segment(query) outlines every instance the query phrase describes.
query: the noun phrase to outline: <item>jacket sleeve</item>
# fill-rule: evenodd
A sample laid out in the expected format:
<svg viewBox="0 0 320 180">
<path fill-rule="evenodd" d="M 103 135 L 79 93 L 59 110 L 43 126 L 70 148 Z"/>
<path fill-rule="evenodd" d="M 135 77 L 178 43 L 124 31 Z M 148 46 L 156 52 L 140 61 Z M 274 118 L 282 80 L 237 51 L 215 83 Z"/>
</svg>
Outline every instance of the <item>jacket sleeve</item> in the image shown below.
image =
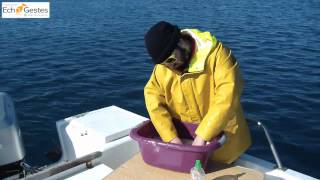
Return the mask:
<svg viewBox="0 0 320 180">
<path fill-rule="evenodd" d="M 177 133 L 176 130 L 172 121 L 172 117 L 168 111 L 166 104 L 164 92 L 160 85 L 156 76 L 156 68 L 158 67 L 155 67 L 153 72 L 149 80 L 144 89 L 144 93 L 146 106 L 150 117 L 152 122 L 160 136 L 164 142 L 168 142 L 177 137 Z"/>
<path fill-rule="evenodd" d="M 242 90 L 242 84 L 241 73 L 240 75 L 238 64 L 233 56 L 231 52 L 228 48 L 224 47 L 220 44 L 217 48 L 219 48 L 215 57 L 211 56 L 208 58 L 216 58 L 216 62 L 213 68 L 215 68 L 214 71 L 213 80 L 215 84 L 215 92 L 213 101 L 210 104 L 209 111 L 202 120 L 199 125 L 196 131 L 196 134 L 204 139 L 204 140 L 209 141 L 214 137 L 218 135 L 226 126 L 230 120 L 234 117 L 236 113 L 236 109 L 240 107 L 240 98 Z"/>
</svg>

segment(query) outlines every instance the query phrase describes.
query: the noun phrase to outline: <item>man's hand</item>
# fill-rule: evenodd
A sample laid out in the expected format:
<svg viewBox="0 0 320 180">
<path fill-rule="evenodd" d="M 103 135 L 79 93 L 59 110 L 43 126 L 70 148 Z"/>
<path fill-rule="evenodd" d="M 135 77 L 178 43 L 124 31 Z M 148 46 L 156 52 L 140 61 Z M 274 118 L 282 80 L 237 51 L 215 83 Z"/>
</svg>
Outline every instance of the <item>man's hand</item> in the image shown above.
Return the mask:
<svg viewBox="0 0 320 180">
<path fill-rule="evenodd" d="M 174 139 L 170 141 L 170 143 L 179 144 L 183 144 L 181 140 L 179 140 L 181 139 L 177 137 L 175 138 Z"/>
<path fill-rule="evenodd" d="M 206 144 L 205 140 L 198 136 L 197 135 L 192 144 L 192 146 L 202 146 Z"/>
</svg>

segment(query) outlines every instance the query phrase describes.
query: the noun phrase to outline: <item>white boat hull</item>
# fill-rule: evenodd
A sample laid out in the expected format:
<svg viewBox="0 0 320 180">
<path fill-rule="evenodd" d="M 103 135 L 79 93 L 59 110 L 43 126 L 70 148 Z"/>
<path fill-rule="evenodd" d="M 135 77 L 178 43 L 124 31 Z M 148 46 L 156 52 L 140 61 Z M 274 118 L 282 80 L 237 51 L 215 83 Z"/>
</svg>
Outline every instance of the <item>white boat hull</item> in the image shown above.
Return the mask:
<svg viewBox="0 0 320 180">
<path fill-rule="evenodd" d="M 59 162 L 45 169 L 42 173 L 48 173 L 52 168 L 60 166 L 71 161 L 74 161 L 88 154 L 98 151 L 102 152 L 102 155 L 91 162 L 94 168 L 88 169 L 85 164 L 82 164 L 53 175 L 46 177 L 48 179 L 86 179 L 90 176 L 90 179 L 100 179 L 105 177 L 139 152 L 138 144 L 128 136 L 130 129 L 136 126 L 142 122 L 148 120 L 147 118 L 141 116 L 117 107 L 115 106 L 111 106 L 106 108 L 75 116 L 61 120 L 57 122 L 57 127 L 63 155 Z M 300 180 L 315 180 L 315 178 L 309 176 L 290 169 L 283 170 L 275 169 L 275 164 L 247 154 L 243 154 L 235 163 L 235 165 L 253 169 L 262 172 L 264 175 L 264 179 L 271 180 L 277 179 Z M 28 179 L 38 179 L 37 174 L 26 177 Z M 123 125 L 121 126 L 114 126 L 114 124 Z"/>
</svg>

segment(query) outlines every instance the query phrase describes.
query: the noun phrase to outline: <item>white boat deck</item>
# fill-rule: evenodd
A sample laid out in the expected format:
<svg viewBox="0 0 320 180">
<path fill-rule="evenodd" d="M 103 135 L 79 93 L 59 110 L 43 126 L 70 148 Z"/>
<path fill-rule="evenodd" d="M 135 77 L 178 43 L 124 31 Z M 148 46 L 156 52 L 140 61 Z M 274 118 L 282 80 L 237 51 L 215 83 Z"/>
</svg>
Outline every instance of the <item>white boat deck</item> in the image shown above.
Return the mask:
<svg viewBox="0 0 320 180">
<path fill-rule="evenodd" d="M 57 127 L 63 155 L 60 161 L 50 167 L 46 171 L 48 172 L 55 167 L 60 166 L 66 163 L 74 161 L 84 156 L 98 151 L 102 153 L 101 157 L 96 158 L 92 162 L 93 168 L 89 169 L 83 164 L 77 166 L 53 175 L 46 177 L 46 179 L 89 179 L 100 179 L 111 173 L 139 152 L 138 144 L 128 136 L 131 128 L 135 127 L 142 122 L 148 120 L 147 118 L 141 116 L 115 106 L 108 107 L 74 116 L 61 120 L 57 122 Z M 298 180 L 314 180 L 316 179 L 309 176 L 290 169 L 282 170 L 274 168 L 275 164 L 269 162 L 252 156 L 245 153 L 234 165 L 253 169 L 263 173 L 265 179 L 275 180 L 279 179 Z M 25 179 L 39 179 L 40 176 L 32 175 Z"/>
</svg>

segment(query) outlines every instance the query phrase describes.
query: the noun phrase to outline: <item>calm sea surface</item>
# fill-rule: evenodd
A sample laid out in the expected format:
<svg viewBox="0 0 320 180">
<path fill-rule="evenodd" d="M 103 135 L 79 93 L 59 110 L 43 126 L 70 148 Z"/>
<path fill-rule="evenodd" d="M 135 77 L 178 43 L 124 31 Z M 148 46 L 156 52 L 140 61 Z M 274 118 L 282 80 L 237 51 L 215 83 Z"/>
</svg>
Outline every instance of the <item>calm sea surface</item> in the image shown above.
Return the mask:
<svg viewBox="0 0 320 180">
<path fill-rule="evenodd" d="M 136 1 L 122 0 L 113 1 L 107 0 L 86 1 L 82 0 L 51 0 L 51 19 L 0 19 L 0 91 L 8 92 L 14 100 L 27 154 L 26 160 L 34 165 L 41 166 L 50 162 L 44 154 L 56 146 L 58 142 L 55 121 L 80 113 L 111 105 L 116 105 L 147 117 L 144 101 L 143 89 L 152 70 L 152 65 L 144 47 L 144 34 L 149 27 L 158 21 L 165 20 L 177 24 L 183 28 L 196 28 L 209 31 L 232 49 L 241 66 L 246 85 L 242 100 L 244 109 L 248 117 L 262 121 L 268 126 L 284 165 L 288 167 L 320 178 L 319 164 L 320 160 L 320 20 L 320 1 L 316 0 L 299 1 L 295 0 L 260 1 L 248 0 L 244 1 L 232 0 L 225 1 L 157 0 Z M 262 131 L 252 127 L 254 143 L 248 153 L 272 161 L 273 159 Z"/>
</svg>

